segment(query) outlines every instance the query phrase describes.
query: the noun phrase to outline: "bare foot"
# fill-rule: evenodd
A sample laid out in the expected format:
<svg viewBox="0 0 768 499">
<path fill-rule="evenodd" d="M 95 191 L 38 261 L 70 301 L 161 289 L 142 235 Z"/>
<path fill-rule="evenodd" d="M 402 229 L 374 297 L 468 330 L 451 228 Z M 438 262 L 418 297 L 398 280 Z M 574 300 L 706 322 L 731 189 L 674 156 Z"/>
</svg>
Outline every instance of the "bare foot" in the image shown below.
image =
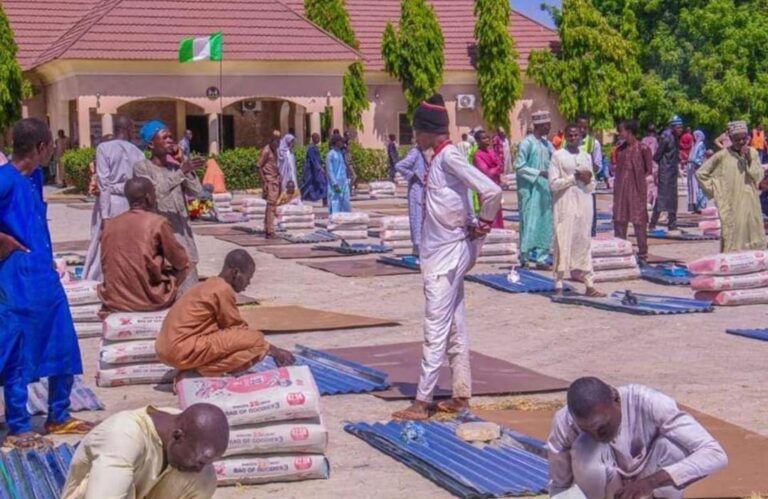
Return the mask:
<svg viewBox="0 0 768 499">
<path fill-rule="evenodd" d="M 437 403 L 437 411 L 443 413 L 458 413 L 465 409 L 469 409 L 469 399 L 463 398 L 453 398 L 448 401 L 442 401 Z"/>
<path fill-rule="evenodd" d="M 412 403 L 409 407 L 403 410 L 394 412 L 391 417 L 396 420 L 408 420 L 421 421 L 429 419 L 428 404 L 417 400 Z"/>
<path fill-rule="evenodd" d="M 603 298 L 607 296 L 606 294 L 600 291 L 595 288 L 587 288 L 585 295 L 586 296 L 590 298 Z"/>
</svg>

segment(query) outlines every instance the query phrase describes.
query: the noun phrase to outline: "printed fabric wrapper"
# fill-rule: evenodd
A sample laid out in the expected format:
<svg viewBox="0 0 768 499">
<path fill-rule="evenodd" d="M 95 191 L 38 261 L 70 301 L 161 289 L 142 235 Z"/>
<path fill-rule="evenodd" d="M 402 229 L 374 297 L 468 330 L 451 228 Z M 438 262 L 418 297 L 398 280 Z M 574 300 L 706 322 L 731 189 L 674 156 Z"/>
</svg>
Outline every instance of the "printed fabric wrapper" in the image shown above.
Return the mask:
<svg viewBox="0 0 768 499">
<path fill-rule="evenodd" d="M 593 258 L 598 257 L 604 257 L 627 256 L 633 254 L 633 250 L 632 243 L 626 240 L 612 237 L 597 237 L 592 239 L 591 250 L 591 254 Z"/>
<path fill-rule="evenodd" d="M 364 223 L 344 223 L 340 224 L 332 223 L 327 223 L 326 229 L 331 232 L 342 231 L 359 230 L 368 231 L 368 224 Z"/>
<path fill-rule="evenodd" d="M 216 205 L 215 208 L 217 214 L 227 214 L 232 213 L 235 211 L 233 207 L 231 205 L 223 206 Z"/>
<path fill-rule="evenodd" d="M 409 217 L 405 216 L 400 217 L 383 217 L 381 220 L 381 229 L 385 231 L 388 230 L 410 230 L 410 222 Z"/>
<path fill-rule="evenodd" d="M 80 338 L 85 338 L 98 337 L 102 336 L 103 332 L 103 322 L 75 322 L 74 324 L 77 336 Z"/>
<path fill-rule="evenodd" d="M 316 479 L 328 479 L 330 470 L 327 459 L 322 455 L 281 455 L 257 457 L 232 457 L 214 462 L 213 466 L 216 472 L 218 485 L 250 485 L 275 482 L 298 481 Z"/>
<path fill-rule="evenodd" d="M 724 291 L 700 291 L 695 294 L 696 300 L 705 300 L 712 301 L 715 305 L 722 306 L 754 305 L 759 304 L 768 304 L 768 288 L 759 288 L 755 289 L 730 290 Z"/>
<path fill-rule="evenodd" d="M 329 218 L 329 225 L 354 224 L 363 224 L 368 225 L 370 221 L 370 218 L 368 214 L 364 212 L 341 212 L 332 214 Z"/>
<path fill-rule="evenodd" d="M 315 227 L 313 222 L 281 222 L 277 225 L 282 229 L 289 230 L 311 230 Z"/>
<path fill-rule="evenodd" d="M 705 217 L 719 217 L 719 212 L 717 208 L 715 207 L 707 207 L 702 210 L 701 214 Z"/>
<path fill-rule="evenodd" d="M 163 311 L 134 313 L 119 313 L 111 314 L 104 320 L 103 337 L 106 340 L 118 341 L 155 339 L 160 331 L 168 310 Z"/>
<path fill-rule="evenodd" d="M 314 208 L 310 205 L 300 205 L 286 204 L 277 207 L 277 216 L 288 215 L 310 215 L 314 213 Z"/>
<path fill-rule="evenodd" d="M 100 361 L 106 364 L 117 365 L 136 363 L 154 363 L 159 362 L 156 352 L 154 340 L 144 340 L 142 341 L 125 341 L 110 343 L 103 341 L 100 347 Z"/>
<path fill-rule="evenodd" d="M 245 222 L 247 219 L 247 217 L 241 213 L 237 212 L 217 212 L 217 221 L 223 223 L 230 223 Z"/>
<path fill-rule="evenodd" d="M 322 454 L 326 451 L 328 440 L 328 431 L 319 419 L 301 421 L 292 421 L 278 424 L 270 423 L 255 426 L 243 427 L 235 427 L 230 430 L 229 444 L 224 457 L 236 455 L 292 453 Z"/>
<path fill-rule="evenodd" d="M 102 387 L 116 387 L 129 385 L 150 384 L 163 384 L 172 383 L 177 372 L 172 368 L 160 363 L 149 363 L 147 364 L 138 364 L 120 365 L 116 366 L 105 364 L 101 365 L 96 377 L 97 386 Z"/>
<path fill-rule="evenodd" d="M 513 255 L 518 255 L 518 245 L 515 243 L 509 243 L 507 244 L 494 244 L 488 245 L 484 244 L 481 248 L 480 253 L 480 257 L 490 256 Z"/>
<path fill-rule="evenodd" d="M 97 323 L 102 321 L 99 316 L 102 306 L 99 302 L 94 304 L 91 304 L 74 306 L 70 306 L 70 311 L 74 322 L 93 322 Z"/>
<path fill-rule="evenodd" d="M 768 251 L 743 251 L 745 252 L 723 253 L 699 259 L 688 264 L 688 268 L 693 274 L 702 275 L 735 275 L 746 274 L 768 270 Z"/>
<path fill-rule="evenodd" d="M 592 265 L 594 270 L 607 270 L 628 269 L 637 268 L 637 261 L 634 255 L 629 255 L 627 256 L 603 257 L 592 258 Z"/>
<path fill-rule="evenodd" d="M 309 367 L 305 366 L 292 366 L 238 377 L 198 378 L 188 378 L 182 380 L 176 385 L 180 406 L 183 410 L 196 403 L 208 403 L 218 406 L 224 411 L 231 426 L 258 424 L 268 422 L 315 418 L 320 418 L 320 395 Z"/>
<path fill-rule="evenodd" d="M 96 281 L 83 280 L 81 281 L 72 281 L 63 285 L 68 302 L 70 306 L 75 306 L 101 303 L 97 290 L 97 288 L 100 283 Z"/>
<path fill-rule="evenodd" d="M 619 269 L 613 270 L 602 270 L 594 272 L 594 282 L 598 283 L 603 282 L 621 281 L 637 279 L 641 277 L 641 273 L 639 267 L 635 266 L 634 268 Z"/>
</svg>

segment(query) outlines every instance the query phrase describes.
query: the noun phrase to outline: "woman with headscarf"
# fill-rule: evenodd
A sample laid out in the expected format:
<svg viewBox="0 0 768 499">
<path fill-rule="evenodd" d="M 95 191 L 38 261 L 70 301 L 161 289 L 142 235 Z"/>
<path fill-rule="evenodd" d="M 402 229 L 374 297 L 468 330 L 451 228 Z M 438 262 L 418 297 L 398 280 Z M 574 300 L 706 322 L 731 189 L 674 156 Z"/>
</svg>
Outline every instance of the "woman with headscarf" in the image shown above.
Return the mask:
<svg viewBox="0 0 768 499">
<path fill-rule="evenodd" d="M 694 135 L 695 143 L 689 157 L 687 165 L 688 208 L 690 213 L 701 213 L 701 210 L 706 207 L 707 201 L 706 195 L 702 191 L 696 178 L 695 172 L 699 169 L 706 159 L 706 153 L 705 134 L 700 130 L 695 130 Z"/>
<path fill-rule="evenodd" d="M 491 147 L 491 139 L 485 131 L 479 131 L 475 136 L 478 147 L 474 160 L 474 165 L 497 185 L 501 186 L 501 177 L 505 169 L 502 157 L 500 156 L 496 147 Z M 492 228 L 497 228 L 504 229 L 504 224 L 503 213 L 500 208 L 493 221 Z"/>
<path fill-rule="evenodd" d="M 341 212 L 351 212 L 350 193 L 350 187 L 347 175 L 347 166 L 344 157 L 343 150 L 345 143 L 344 138 L 340 135 L 333 135 L 330 143 L 331 149 L 327 157 L 328 197 L 328 206 L 330 215 Z"/>
<path fill-rule="evenodd" d="M 153 120 L 146 123 L 140 131 L 141 137 L 151 153 L 151 158 L 141 160 L 134 165 L 134 177 L 143 177 L 148 179 L 154 184 L 157 198 L 157 213 L 167 218 L 179 243 L 184 247 L 193 266 L 185 281 L 179 285 L 177 297 L 181 296 L 199 281 L 196 266 L 199 259 L 193 233 L 189 221 L 186 197 L 195 198 L 202 192 L 202 185 L 195 171 L 205 166 L 205 161 L 201 158 L 187 160 L 180 164 L 173 157 L 176 146 L 171 133 L 166 124 L 158 120 Z"/>
<path fill-rule="evenodd" d="M 284 191 L 287 189 L 287 183 L 292 180 L 294 185 L 298 185 L 296 167 L 296 161 L 293 149 L 295 141 L 295 137 L 289 133 L 284 136 L 280 142 L 278 149 L 278 159 L 281 181 L 281 190 Z"/>
</svg>

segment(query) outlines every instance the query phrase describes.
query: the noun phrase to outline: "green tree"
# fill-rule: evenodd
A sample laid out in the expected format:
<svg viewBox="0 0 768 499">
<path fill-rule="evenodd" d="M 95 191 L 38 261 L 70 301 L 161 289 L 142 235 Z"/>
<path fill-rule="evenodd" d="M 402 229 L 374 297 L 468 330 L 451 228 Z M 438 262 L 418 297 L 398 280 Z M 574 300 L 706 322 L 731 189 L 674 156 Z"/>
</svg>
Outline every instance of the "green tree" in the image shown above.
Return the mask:
<svg viewBox="0 0 768 499">
<path fill-rule="evenodd" d="M 0 130 L 7 128 L 21 117 L 21 104 L 23 99 L 29 95 L 29 86 L 24 80 L 21 69 L 16 59 L 17 47 L 13 37 L 13 31 L 1 6 L 0 9 Z"/>
<path fill-rule="evenodd" d="M 400 81 L 408 107 L 410 116 L 418 105 L 438 91 L 442 84 L 444 60 L 444 39 L 440 24 L 433 8 L 424 0 L 402 0 L 400 21 L 397 32 L 391 22 L 387 22 L 382 41 L 382 54 L 385 64 L 385 70 L 392 76 Z"/>
<path fill-rule="evenodd" d="M 562 12 L 555 18 L 562 48 L 556 55 L 549 51 L 534 51 L 530 57 L 527 73 L 535 81 L 559 96 L 561 113 L 569 120 L 574 120 L 579 113 L 590 113 L 595 128 L 611 128 L 616 121 L 633 115 L 638 107 L 640 93 L 637 88 L 640 75 L 635 46 L 610 25 L 599 11 L 587 0 L 564 0 Z"/>
<path fill-rule="evenodd" d="M 359 43 L 351 24 L 350 19 L 344 0 L 304 0 L 304 10 L 307 18 L 333 35 L 354 49 L 359 50 Z M 362 62 L 358 61 L 350 66 L 343 79 L 343 113 L 346 126 L 362 129 L 362 113 L 369 108 L 368 91 L 364 76 L 364 68 Z"/>
<path fill-rule="evenodd" d="M 511 8 L 509 0 L 476 0 L 474 13 L 476 18 L 475 35 L 477 42 L 477 65 L 478 84 L 482 107 L 483 116 L 487 124 L 494 128 L 499 126 L 509 131 L 509 115 L 516 101 L 522 96 L 523 88 L 520 68 L 517 61 L 518 55 L 514 42 L 509 32 Z"/>
</svg>

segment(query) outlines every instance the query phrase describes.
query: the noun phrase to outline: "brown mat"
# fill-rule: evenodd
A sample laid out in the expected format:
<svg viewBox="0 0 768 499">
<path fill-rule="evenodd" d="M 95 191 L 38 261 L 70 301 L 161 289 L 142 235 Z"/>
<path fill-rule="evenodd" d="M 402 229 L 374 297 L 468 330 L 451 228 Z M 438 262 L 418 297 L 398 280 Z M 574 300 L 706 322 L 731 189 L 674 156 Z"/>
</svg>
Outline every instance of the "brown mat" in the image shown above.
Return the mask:
<svg viewBox="0 0 768 499">
<path fill-rule="evenodd" d="M 223 236 L 244 235 L 245 233 L 241 230 L 235 230 L 234 225 L 213 225 L 211 226 L 201 226 L 193 227 L 194 234 L 198 236 L 215 236 L 213 237 Z"/>
<path fill-rule="evenodd" d="M 326 258 L 349 257 L 353 255 L 343 254 L 335 251 L 315 249 L 315 246 L 297 245 L 289 245 L 287 246 L 279 246 L 259 247 L 258 251 L 270 254 L 280 259 L 305 259 Z"/>
<path fill-rule="evenodd" d="M 302 265 L 334 274 L 341 277 L 371 277 L 401 275 L 418 274 L 419 271 L 383 264 L 372 258 L 364 259 L 348 259 L 323 262 L 300 262 Z"/>
<path fill-rule="evenodd" d="M 90 244 L 90 240 L 81 240 L 77 241 L 53 242 L 53 252 L 69 252 L 88 251 Z"/>
<path fill-rule="evenodd" d="M 289 244 L 286 240 L 279 238 L 267 239 L 261 235 L 254 235 L 244 234 L 220 236 L 216 236 L 216 239 L 238 245 L 242 247 L 249 247 L 272 246 L 285 245 Z"/>
<path fill-rule="evenodd" d="M 389 376 L 390 390 L 373 393 L 378 397 L 389 400 L 408 399 L 415 397 L 420 370 L 422 354 L 422 342 L 413 342 L 367 347 L 358 347 L 334 349 L 326 351 L 330 354 L 386 372 Z M 473 395 L 495 395 L 526 394 L 566 390 L 570 384 L 566 381 L 548 376 L 505 361 L 472 351 L 471 356 Z M 435 397 L 447 397 L 451 395 L 451 380 L 449 367 L 445 364 L 441 370 Z"/>
<path fill-rule="evenodd" d="M 395 321 L 307 308 L 299 306 L 266 306 L 241 311 L 241 317 L 252 327 L 270 334 L 309 332 L 395 326 L 400 324 Z"/>
<path fill-rule="evenodd" d="M 721 444 L 728 455 L 729 465 L 723 470 L 685 489 L 685 498 L 705 499 L 750 497 L 752 493 L 768 493 L 768 475 L 765 471 L 765 460 L 768 455 L 768 438 L 735 425 L 684 406 L 680 406 L 699 421 Z M 546 441 L 555 411 L 472 410 L 475 414 L 485 419 L 510 428 L 521 433 Z"/>
</svg>

